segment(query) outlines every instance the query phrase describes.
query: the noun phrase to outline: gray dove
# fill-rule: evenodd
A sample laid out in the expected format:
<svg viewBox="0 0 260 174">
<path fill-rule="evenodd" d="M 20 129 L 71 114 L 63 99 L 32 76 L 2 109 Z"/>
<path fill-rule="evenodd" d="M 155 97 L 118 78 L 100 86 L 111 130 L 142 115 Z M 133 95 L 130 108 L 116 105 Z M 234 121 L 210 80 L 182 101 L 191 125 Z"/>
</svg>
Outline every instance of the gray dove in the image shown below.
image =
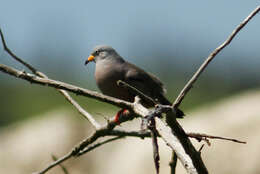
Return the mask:
<svg viewBox="0 0 260 174">
<path fill-rule="evenodd" d="M 95 47 L 85 63 L 86 66 L 90 62 L 96 62 L 95 73 L 95 78 L 97 85 L 103 94 L 124 100 L 131 102 L 133 102 L 135 95 L 129 92 L 129 90 L 118 85 L 118 80 L 123 81 L 137 89 L 154 100 L 161 104 L 166 105 L 171 105 L 171 103 L 165 96 L 166 91 L 161 81 L 157 77 L 150 73 L 146 72 L 142 69 L 133 64 L 126 61 L 111 47 L 106 45 L 101 45 Z M 154 103 L 149 100 L 142 99 L 141 103 L 147 107 L 153 107 Z M 181 110 L 177 109 L 176 116 L 181 119 L 184 115 L 184 114 Z M 117 118 L 122 112 L 123 111 L 118 111 Z"/>
</svg>

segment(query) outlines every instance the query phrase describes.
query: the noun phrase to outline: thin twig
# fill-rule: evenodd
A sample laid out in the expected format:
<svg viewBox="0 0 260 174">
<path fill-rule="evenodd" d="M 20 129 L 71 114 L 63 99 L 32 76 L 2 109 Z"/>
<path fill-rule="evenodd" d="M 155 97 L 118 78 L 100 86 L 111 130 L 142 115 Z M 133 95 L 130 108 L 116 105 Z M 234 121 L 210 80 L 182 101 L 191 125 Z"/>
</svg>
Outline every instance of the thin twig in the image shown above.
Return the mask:
<svg viewBox="0 0 260 174">
<path fill-rule="evenodd" d="M 0 33 L 3 46 L 4 50 L 16 60 L 25 66 L 33 72 L 33 73 L 38 75 L 38 71 L 33 67 L 29 64 L 27 63 L 17 56 L 8 48 L 6 43 L 5 40 L 4 36 L 0 27 Z"/>
<path fill-rule="evenodd" d="M 106 135 L 117 136 L 124 136 L 139 137 L 143 139 L 144 138 L 149 138 L 151 137 L 150 132 L 146 131 L 132 131 L 116 130 L 112 130 Z M 211 135 L 203 133 L 197 133 L 189 132 L 191 133 L 186 133 L 189 138 L 194 138 L 200 141 L 205 138 L 214 139 L 216 139 L 230 141 L 238 143 L 247 144 L 245 143 L 247 142 L 236 139 L 224 137 Z M 159 135 L 158 135 L 159 137 L 161 136 Z"/>
<path fill-rule="evenodd" d="M 68 170 L 61 164 L 58 165 L 61 167 L 61 168 L 64 174 L 69 174 Z M 54 155 L 52 155 L 52 159 L 55 161 L 57 161 L 58 160 L 56 156 Z"/>
<path fill-rule="evenodd" d="M 206 134 L 200 133 L 187 133 L 188 137 L 197 139 L 199 141 L 204 140 L 208 138 L 213 139 L 218 139 L 230 141 L 238 143 L 246 144 L 246 143 L 245 141 L 241 141 L 236 139 L 223 137 L 218 136 L 214 136 Z"/>
<path fill-rule="evenodd" d="M 137 95 L 141 98 L 149 101 L 149 102 L 154 104 L 154 105 L 158 104 L 153 99 L 142 92 L 134 87 L 125 82 L 121 80 L 118 80 L 117 82 L 117 86 L 118 85 L 121 87 L 123 87 L 131 91 L 131 93 L 134 93 L 132 94 Z"/>
<path fill-rule="evenodd" d="M 126 136 L 116 136 L 118 137 L 111 138 L 99 143 L 97 143 L 93 145 L 92 145 L 85 149 L 81 151 L 76 155 L 77 157 L 82 155 L 86 153 L 91 151 L 100 146 L 111 142 L 117 140 L 124 138 Z"/>
<path fill-rule="evenodd" d="M 59 90 L 64 96 L 66 99 L 68 101 L 75 107 L 80 114 L 90 122 L 92 126 L 94 126 L 95 129 L 99 129 L 101 126 L 94 118 L 94 117 L 81 107 L 68 93 L 64 90 Z"/>
<path fill-rule="evenodd" d="M 67 160 L 73 156 L 73 155 L 71 152 L 67 154 L 61 158 L 60 158 L 57 160 L 53 162 L 45 168 L 39 172 L 32 173 L 35 174 L 44 174 L 45 173 L 52 168 L 58 165 Z"/>
<path fill-rule="evenodd" d="M 260 6 L 258 6 L 247 18 L 241 23 L 237 27 L 231 34 L 223 44 L 222 44 L 213 51 L 203 63 L 200 67 L 188 82 L 184 87 L 174 102 L 172 106 L 175 108 L 178 108 L 184 98 L 189 91 L 200 75 L 205 69 L 208 65 L 218 53 L 228 45 L 242 28 L 260 11 Z"/>
</svg>

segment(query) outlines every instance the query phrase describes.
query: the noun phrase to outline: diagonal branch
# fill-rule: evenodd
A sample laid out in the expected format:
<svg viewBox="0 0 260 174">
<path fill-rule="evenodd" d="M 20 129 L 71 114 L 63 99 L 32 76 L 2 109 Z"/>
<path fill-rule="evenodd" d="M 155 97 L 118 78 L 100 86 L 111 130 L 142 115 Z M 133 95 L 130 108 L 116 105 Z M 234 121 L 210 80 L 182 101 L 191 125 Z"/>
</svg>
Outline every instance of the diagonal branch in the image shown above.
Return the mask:
<svg viewBox="0 0 260 174">
<path fill-rule="evenodd" d="M 223 44 L 222 44 L 213 51 L 203 63 L 200 67 L 188 82 L 184 87 L 174 102 L 172 106 L 175 108 L 178 108 L 184 98 L 198 78 L 208 65 L 220 51 L 226 47 L 233 39 L 242 28 L 260 11 L 260 6 L 258 6 L 247 18 L 241 23 L 238 26 L 231 34 Z"/>
<path fill-rule="evenodd" d="M 77 154 L 77 158 L 78 157 L 85 154 L 86 153 L 91 151 L 98 147 L 102 146 L 103 145 L 111 142 L 116 140 L 124 138 L 126 136 L 116 136 L 118 137 L 111 138 L 99 143 L 97 143 L 93 145 L 92 145 L 85 149 L 81 151 Z"/>
<path fill-rule="evenodd" d="M 4 50 L 13 58 L 25 66 L 33 72 L 34 74 L 39 75 L 37 70 L 29 64 L 27 63 L 17 56 L 8 48 L 6 43 L 5 40 L 4 36 L 0 27 L 0 34 Z"/>
<path fill-rule="evenodd" d="M 41 171 L 39 172 L 35 172 L 32 174 L 43 174 L 47 172 L 49 170 L 56 166 L 61 164 L 63 162 L 67 160 L 73 156 L 73 155 L 71 152 L 67 154 L 53 162 Z"/>
<path fill-rule="evenodd" d="M 199 141 L 206 139 L 215 139 L 220 140 L 231 141 L 237 143 L 246 144 L 247 142 L 232 138 L 230 138 L 219 136 L 211 135 L 203 133 L 199 133 L 189 132 L 185 134 L 190 138 L 193 138 Z M 138 137 L 142 139 L 146 138 L 151 137 L 151 135 L 149 131 L 132 131 L 116 130 L 112 130 L 106 135 L 115 136 L 125 136 L 134 137 Z M 160 135 L 157 136 L 161 137 Z"/>
<path fill-rule="evenodd" d="M 210 135 L 202 133 L 187 133 L 187 134 L 190 138 L 194 138 L 198 140 L 199 141 L 204 140 L 208 140 L 208 138 L 211 139 L 218 139 L 223 140 L 230 141 L 243 144 L 247 144 L 246 143 L 245 141 L 238 140 L 236 139 L 223 137 Z"/>
<path fill-rule="evenodd" d="M 82 88 L 69 84 L 59 81 L 53 80 L 48 78 L 48 79 L 36 76 L 32 74 L 17 70 L 17 69 L 1 64 L 0 65 L 0 71 L 21 79 L 23 79 L 29 82 L 51 87 L 58 89 L 64 89 L 64 90 L 72 92 L 78 95 L 80 95 L 96 99 L 100 101 L 106 102 L 113 105 L 120 107 L 127 107 L 131 109 L 132 104 L 123 100 L 118 99 L 113 97 L 107 96 L 97 92 Z"/>
<path fill-rule="evenodd" d="M 64 174 L 69 174 L 68 170 L 61 164 L 58 165 L 61 167 L 61 168 Z M 57 157 L 56 156 L 52 154 L 52 158 L 55 162 L 57 159 Z"/>
<path fill-rule="evenodd" d="M 95 120 L 91 114 L 90 114 L 79 105 L 65 90 L 60 90 L 59 88 L 59 92 L 64 96 L 66 100 L 70 102 L 77 110 L 79 113 L 91 123 L 91 125 L 95 127 L 95 129 L 97 129 L 101 127 L 101 125 Z"/>
<path fill-rule="evenodd" d="M 118 82 L 117 80 L 117 85 L 124 88 L 128 90 L 135 95 L 137 95 L 141 97 L 139 98 L 145 99 L 152 103 L 154 104 L 152 105 L 156 105 L 157 104 L 155 100 L 154 100 L 150 97 L 145 94 L 139 90 L 125 82 L 121 80 L 119 80 Z"/>
</svg>

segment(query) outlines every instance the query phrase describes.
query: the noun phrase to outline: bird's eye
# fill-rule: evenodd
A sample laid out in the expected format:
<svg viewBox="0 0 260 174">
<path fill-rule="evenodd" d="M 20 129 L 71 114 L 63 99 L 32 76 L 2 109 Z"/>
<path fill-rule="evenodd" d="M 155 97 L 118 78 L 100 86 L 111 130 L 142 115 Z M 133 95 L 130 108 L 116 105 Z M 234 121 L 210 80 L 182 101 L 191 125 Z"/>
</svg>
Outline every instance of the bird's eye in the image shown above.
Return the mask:
<svg viewBox="0 0 260 174">
<path fill-rule="evenodd" d="M 95 55 L 99 55 L 102 51 L 101 50 L 97 50 L 96 52 L 95 50 Z"/>
</svg>

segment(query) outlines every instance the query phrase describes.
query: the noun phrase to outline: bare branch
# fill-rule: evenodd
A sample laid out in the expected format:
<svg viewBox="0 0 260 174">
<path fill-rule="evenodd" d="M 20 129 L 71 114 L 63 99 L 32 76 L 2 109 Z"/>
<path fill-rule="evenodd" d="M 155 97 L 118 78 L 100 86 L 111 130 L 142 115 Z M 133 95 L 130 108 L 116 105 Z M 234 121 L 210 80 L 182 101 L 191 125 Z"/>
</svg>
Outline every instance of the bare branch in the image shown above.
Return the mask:
<svg viewBox="0 0 260 174">
<path fill-rule="evenodd" d="M 208 65 L 218 53 L 228 45 L 242 28 L 260 11 L 260 6 L 258 6 L 243 22 L 239 25 L 238 26 L 227 39 L 227 40 L 213 51 L 203 63 L 197 71 L 188 82 L 184 87 L 174 102 L 172 106 L 175 108 L 178 108 L 184 98 L 189 91 L 200 75 L 205 69 Z"/>
<path fill-rule="evenodd" d="M 102 126 L 93 118 L 94 117 L 90 114 L 79 105 L 66 91 L 62 90 L 59 89 L 59 93 L 60 91 L 64 96 L 66 99 L 67 100 L 75 107 L 82 116 L 88 120 L 91 124 L 92 125 L 96 128 L 94 129 L 98 129 Z"/>
<path fill-rule="evenodd" d="M 47 86 L 52 87 L 59 89 L 63 89 L 74 93 L 78 95 L 80 95 L 92 98 L 105 102 L 112 104 L 119 107 L 124 107 L 130 109 L 131 109 L 132 105 L 130 102 L 127 102 L 119 99 L 104 95 L 100 93 L 82 88 L 69 84 L 63 82 L 57 81 L 50 79 L 43 78 L 21 71 L 18 70 L 2 64 L 0 64 L 0 71 L 7 73 L 18 78 L 26 80 L 30 82 L 30 83 L 34 83 Z"/>
<path fill-rule="evenodd" d="M 151 137 L 150 132 L 146 131 L 132 131 L 116 130 L 112 130 L 106 135 L 117 136 L 126 136 L 135 137 L 139 137 L 143 139 L 145 138 L 149 138 Z M 238 143 L 246 144 L 246 142 L 244 141 L 239 140 L 231 138 L 224 137 L 212 135 L 207 134 L 203 133 L 198 133 L 188 132 L 190 133 L 186 133 L 189 138 L 194 138 L 198 140 L 199 141 L 203 140 L 205 138 L 214 139 L 218 139 L 223 140 L 230 141 Z M 158 136 L 160 136 L 159 134 Z"/>
</svg>

